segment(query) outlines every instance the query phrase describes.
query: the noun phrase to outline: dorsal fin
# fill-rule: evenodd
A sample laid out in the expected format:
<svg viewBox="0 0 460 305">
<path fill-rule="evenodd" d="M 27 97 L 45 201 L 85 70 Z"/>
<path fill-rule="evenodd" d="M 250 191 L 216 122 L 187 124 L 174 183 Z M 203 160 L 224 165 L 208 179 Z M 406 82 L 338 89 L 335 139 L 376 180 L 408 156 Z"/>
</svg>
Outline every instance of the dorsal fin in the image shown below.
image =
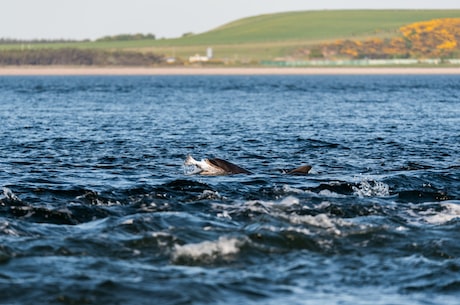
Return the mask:
<svg viewBox="0 0 460 305">
<path fill-rule="evenodd" d="M 313 166 L 308 165 L 304 165 L 286 172 L 286 174 L 291 175 L 304 175 L 308 174 L 312 167 Z"/>
</svg>

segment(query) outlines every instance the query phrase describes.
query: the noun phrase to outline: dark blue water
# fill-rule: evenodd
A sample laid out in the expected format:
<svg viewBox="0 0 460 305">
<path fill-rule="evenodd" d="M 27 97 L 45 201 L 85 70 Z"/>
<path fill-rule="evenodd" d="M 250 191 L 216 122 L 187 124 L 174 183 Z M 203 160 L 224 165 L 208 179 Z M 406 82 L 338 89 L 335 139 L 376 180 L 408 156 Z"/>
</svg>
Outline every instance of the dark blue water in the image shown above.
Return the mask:
<svg viewBox="0 0 460 305">
<path fill-rule="evenodd" d="M 0 220 L 0 304 L 458 304 L 460 293 L 460 76 L 166 76 L 154 77 L 0 77 Z M 213 177 L 185 175 L 183 161 L 189 153 L 196 158 L 219 157 L 240 165 L 256 174 Z M 278 170 L 311 163 L 313 173 L 300 177 L 282 175 Z"/>
</svg>

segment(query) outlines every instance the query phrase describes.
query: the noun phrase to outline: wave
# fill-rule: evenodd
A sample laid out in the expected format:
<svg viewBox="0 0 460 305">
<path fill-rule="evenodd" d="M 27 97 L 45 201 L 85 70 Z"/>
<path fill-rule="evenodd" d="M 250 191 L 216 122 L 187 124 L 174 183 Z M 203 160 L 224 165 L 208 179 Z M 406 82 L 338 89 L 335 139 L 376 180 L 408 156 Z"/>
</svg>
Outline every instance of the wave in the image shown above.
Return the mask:
<svg viewBox="0 0 460 305">
<path fill-rule="evenodd" d="M 411 204 L 409 209 L 406 212 L 408 216 L 409 221 L 412 225 L 423 226 L 427 224 L 432 225 L 446 225 L 452 222 L 459 221 L 460 219 L 460 201 L 456 200 L 446 201 L 439 203 L 427 202 L 429 203 L 419 204 L 417 205 Z"/>
<path fill-rule="evenodd" d="M 98 191 L 81 187 L 66 188 L 58 185 L 54 188 L 18 188 L 19 193 L 13 192 L 14 187 L 3 187 L 3 196 L 0 200 L 0 209 L 3 214 L 33 222 L 42 222 L 60 224 L 76 224 L 111 216 L 120 216 L 138 212 L 148 213 L 180 209 L 190 210 L 197 209 L 209 210 L 209 205 L 218 202 L 234 205 L 240 202 L 275 202 L 282 207 L 287 202 L 297 202 L 297 206 L 307 207 L 327 201 L 331 201 L 327 212 L 348 217 L 354 214 L 369 214 L 368 205 L 374 210 L 379 210 L 378 205 L 385 205 L 397 203 L 411 203 L 440 202 L 456 200 L 456 196 L 426 185 L 423 180 L 414 182 L 407 177 L 403 179 L 392 177 L 383 181 L 367 177 L 359 177 L 357 181 L 323 180 L 317 175 L 305 178 L 294 178 L 276 177 L 261 175 L 250 177 L 220 177 L 192 179 L 175 179 L 156 185 L 141 184 L 127 189 L 114 188 Z M 365 203 L 361 209 L 353 211 L 357 197 Z M 424 183 L 420 189 L 401 189 L 401 187 L 412 187 L 418 183 Z M 373 198 L 381 200 L 379 204 L 368 200 Z"/>
</svg>

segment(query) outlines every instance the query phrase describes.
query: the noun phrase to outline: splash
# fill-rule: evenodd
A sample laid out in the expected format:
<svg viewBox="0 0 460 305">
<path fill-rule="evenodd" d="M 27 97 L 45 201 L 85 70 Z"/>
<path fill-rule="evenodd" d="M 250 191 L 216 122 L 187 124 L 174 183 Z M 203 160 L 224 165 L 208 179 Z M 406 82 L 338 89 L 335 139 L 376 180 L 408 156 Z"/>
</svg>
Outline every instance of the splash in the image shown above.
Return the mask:
<svg viewBox="0 0 460 305">
<path fill-rule="evenodd" d="M 3 187 L 3 195 L 4 195 L 6 199 L 13 201 L 20 201 L 20 199 L 14 194 L 12 190 L 6 187 Z"/>
<path fill-rule="evenodd" d="M 364 179 L 364 180 L 360 182 L 357 186 L 353 186 L 352 188 L 354 193 L 360 197 L 385 197 L 390 195 L 389 189 L 388 185 L 382 182 L 371 179 Z"/>
<path fill-rule="evenodd" d="M 184 175 L 192 175 L 196 174 L 200 172 L 200 169 L 196 166 L 192 164 L 193 165 L 187 165 L 185 164 L 182 166 Z"/>
</svg>

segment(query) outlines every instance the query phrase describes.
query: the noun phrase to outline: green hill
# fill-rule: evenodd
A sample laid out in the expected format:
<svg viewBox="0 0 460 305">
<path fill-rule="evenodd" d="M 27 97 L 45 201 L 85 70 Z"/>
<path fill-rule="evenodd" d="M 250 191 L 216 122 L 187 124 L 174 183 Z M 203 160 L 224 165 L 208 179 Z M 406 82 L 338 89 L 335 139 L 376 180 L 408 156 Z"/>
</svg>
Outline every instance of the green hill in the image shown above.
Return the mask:
<svg viewBox="0 0 460 305">
<path fill-rule="evenodd" d="M 391 37 L 399 34 L 399 27 L 415 22 L 441 18 L 460 18 L 460 10 L 326 10 L 322 11 L 311 11 L 289 12 L 263 15 L 245 18 L 221 26 L 207 32 L 174 39 L 152 39 L 128 41 L 108 41 L 30 44 L 32 45 L 17 44 L 0 45 L 0 49 L 25 48 L 87 48 L 117 50 L 122 49 L 149 52 L 186 59 L 196 53 L 204 54 L 206 47 L 212 47 L 216 58 L 225 58 L 230 60 L 247 62 L 289 55 L 297 48 L 340 39 L 357 39 L 373 37 Z"/>
<path fill-rule="evenodd" d="M 312 11 L 292 12 L 264 15 L 241 19 L 202 34 L 184 38 L 178 41 L 182 44 L 224 44 L 291 41 L 300 41 L 309 42 L 313 41 L 363 37 L 385 34 L 394 35 L 398 28 L 406 24 L 439 18 L 460 17 L 460 10 L 339 10 L 335 11 Z"/>
<path fill-rule="evenodd" d="M 270 14 L 245 18 L 223 25 L 207 32 L 178 39 L 158 40 L 150 47 L 152 51 L 161 52 L 165 54 L 186 57 L 195 53 L 204 53 L 205 47 L 210 46 L 214 48 L 216 57 L 225 58 L 236 61 L 248 62 L 287 56 L 300 47 L 304 47 L 340 39 L 363 39 L 371 37 L 393 37 L 399 34 L 399 27 L 412 23 L 440 18 L 460 18 L 460 10 L 336 10 L 328 11 L 307 11 Z"/>
</svg>

